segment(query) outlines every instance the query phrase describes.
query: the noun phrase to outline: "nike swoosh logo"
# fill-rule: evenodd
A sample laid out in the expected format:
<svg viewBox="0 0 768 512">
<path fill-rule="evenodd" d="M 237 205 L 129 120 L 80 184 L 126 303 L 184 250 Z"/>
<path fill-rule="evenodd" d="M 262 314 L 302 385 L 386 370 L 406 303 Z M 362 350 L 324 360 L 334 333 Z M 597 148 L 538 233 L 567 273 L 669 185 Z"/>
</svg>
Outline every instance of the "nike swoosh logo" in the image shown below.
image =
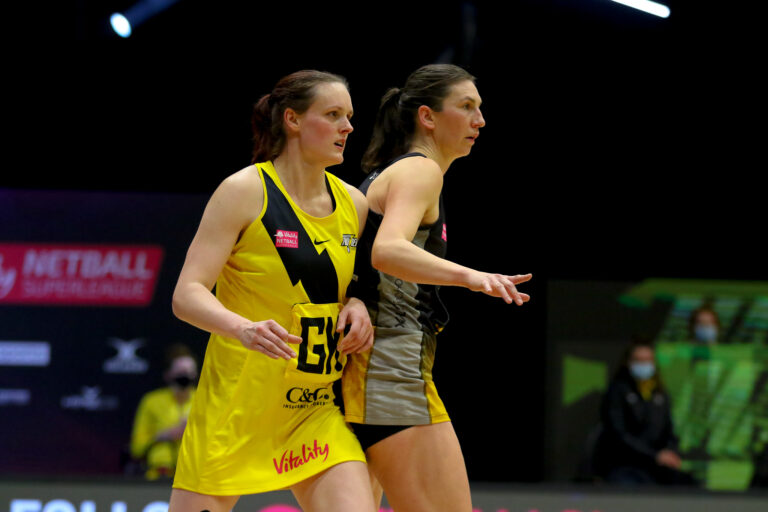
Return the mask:
<svg viewBox="0 0 768 512">
<path fill-rule="evenodd" d="M 317 245 L 319 245 L 328 242 L 330 239 L 319 241 L 315 238 L 314 240 L 314 244 Z"/>
</svg>

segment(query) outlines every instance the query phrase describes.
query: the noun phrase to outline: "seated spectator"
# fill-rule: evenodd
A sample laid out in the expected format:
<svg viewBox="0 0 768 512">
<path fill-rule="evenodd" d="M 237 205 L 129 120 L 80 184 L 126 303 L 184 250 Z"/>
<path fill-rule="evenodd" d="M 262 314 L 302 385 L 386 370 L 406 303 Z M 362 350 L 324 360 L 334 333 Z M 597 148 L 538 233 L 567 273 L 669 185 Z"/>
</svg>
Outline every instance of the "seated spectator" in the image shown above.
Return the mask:
<svg viewBox="0 0 768 512">
<path fill-rule="evenodd" d="M 188 346 L 178 344 L 169 347 L 166 357 L 166 369 L 163 376 L 168 386 L 150 392 L 142 397 L 136 412 L 131 439 L 131 454 L 135 459 L 143 461 L 147 468 L 146 477 L 153 480 L 162 477 L 171 477 L 174 472 L 178 450 L 192 402 L 195 382 L 198 376 L 197 364 Z"/>
<path fill-rule="evenodd" d="M 695 483 L 689 475 L 680 471 L 681 459 L 677 452 L 677 439 L 673 431 L 669 398 L 656 371 L 654 349 L 651 344 L 643 341 L 635 341 L 627 348 L 621 366 L 610 384 L 602 403 L 601 414 L 603 433 L 596 449 L 594 467 L 606 482 L 620 484 L 658 484 L 687 485 Z"/>
<path fill-rule="evenodd" d="M 720 331 L 720 323 L 718 314 L 710 305 L 703 305 L 692 312 L 689 321 L 689 337 L 693 342 L 710 345 L 717 343 L 719 339 Z"/>
</svg>

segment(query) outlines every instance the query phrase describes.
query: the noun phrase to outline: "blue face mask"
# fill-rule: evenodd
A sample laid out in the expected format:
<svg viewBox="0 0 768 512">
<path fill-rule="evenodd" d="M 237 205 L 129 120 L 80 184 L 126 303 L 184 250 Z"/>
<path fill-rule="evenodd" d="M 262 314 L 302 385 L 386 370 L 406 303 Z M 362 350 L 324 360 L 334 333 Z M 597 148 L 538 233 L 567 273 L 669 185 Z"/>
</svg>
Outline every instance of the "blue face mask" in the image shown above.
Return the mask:
<svg viewBox="0 0 768 512">
<path fill-rule="evenodd" d="M 655 373 L 655 366 L 653 362 L 638 362 L 629 364 L 629 370 L 631 374 L 635 379 L 642 380 L 646 380 L 651 378 Z"/>
<path fill-rule="evenodd" d="M 717 339 L 718 331 L 716 326 L 712 325 L 697 325 L 694 330 L 695 338 L 699 341 L 707 343 L 714 343 Z"/>
</svg>

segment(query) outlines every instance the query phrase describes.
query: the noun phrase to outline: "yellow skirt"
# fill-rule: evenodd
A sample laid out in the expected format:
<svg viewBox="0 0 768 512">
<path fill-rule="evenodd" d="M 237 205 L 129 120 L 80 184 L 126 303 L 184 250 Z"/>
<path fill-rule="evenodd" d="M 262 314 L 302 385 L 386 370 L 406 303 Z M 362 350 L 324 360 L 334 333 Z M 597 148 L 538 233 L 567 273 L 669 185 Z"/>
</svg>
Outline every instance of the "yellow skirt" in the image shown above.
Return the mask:
<svg viewBox="0 0 768 512">
<path fill-rule="evenodd" d="M 340 463 L 348 461 L 366 461 L 355 435 L 346 424 L 340 410 L 334 403 L 333 381 L 320 382 L 292 370 L 290 361 L 272 359 L 258 352 L 247 350 L 237 340 L 211 335 L 199 383 L 181 445 L 173 487 L 209 495 L 233 496 L 284 489 Z"/>
</svg>

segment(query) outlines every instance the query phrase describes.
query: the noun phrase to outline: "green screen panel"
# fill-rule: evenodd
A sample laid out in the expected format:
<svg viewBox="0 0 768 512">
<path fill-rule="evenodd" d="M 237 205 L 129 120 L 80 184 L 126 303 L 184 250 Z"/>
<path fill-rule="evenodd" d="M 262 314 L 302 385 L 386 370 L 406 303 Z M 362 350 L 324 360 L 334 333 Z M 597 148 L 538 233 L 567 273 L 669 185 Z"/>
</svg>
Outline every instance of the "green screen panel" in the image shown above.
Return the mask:
<svg viewBox="0 0 768 512">
<path fill-rule="evenodd" d="M 563 358 L 563 386 L 562 395 L 563 405 L 567 406 L 577 401 L 593 392 L 605 390 L 607 385 L 607 366 L 605 362 L 589 360 L 573 356 L 565 355 Z"/>
</svg>

